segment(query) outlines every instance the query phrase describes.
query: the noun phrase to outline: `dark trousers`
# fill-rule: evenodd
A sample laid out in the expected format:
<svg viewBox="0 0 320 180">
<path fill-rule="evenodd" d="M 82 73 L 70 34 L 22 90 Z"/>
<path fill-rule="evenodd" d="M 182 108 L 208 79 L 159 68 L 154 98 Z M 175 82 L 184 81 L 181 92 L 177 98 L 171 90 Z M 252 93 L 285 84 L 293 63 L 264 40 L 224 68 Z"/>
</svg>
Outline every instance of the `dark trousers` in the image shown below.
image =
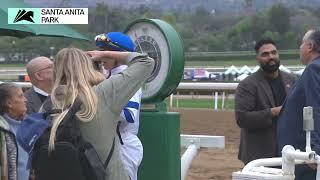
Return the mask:
<svg viewBox="0 0 320 180">
<path fill-rule="evenodd" d="M 315 180 L 316 178 L 316 173 L 317 171 L 310 168 L 308 165 L 303 164 L 301 165 L 296 165 L 295 168 L 295 180 Z"/>
</svg>

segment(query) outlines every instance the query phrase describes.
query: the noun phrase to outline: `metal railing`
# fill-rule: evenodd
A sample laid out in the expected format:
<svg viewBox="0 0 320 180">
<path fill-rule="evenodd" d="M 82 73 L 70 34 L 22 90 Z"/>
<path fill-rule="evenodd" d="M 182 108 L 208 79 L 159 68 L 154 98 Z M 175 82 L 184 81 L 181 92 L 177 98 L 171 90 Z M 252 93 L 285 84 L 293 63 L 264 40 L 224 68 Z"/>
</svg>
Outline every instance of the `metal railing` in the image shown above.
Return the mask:
<svg viewBox="0 0 320 180">
<path fill-rule="evenodd" d="M 177 88 L 175 94 L 171 94 L 169 98 L 169 107 L 172 108 L 173 106 L 173 99 L 176 99 L 176 106 L 179 107 L 179 100 L 181 96 L 181 92 L 188 92 L 193 94 L 196 93 L 205 91 L 211 96 L 212 94 L 212 98 L 214 102 L 214 110 L 218 110 L 219 108 L 219 99 L 221 99 L 221 109 L 223 110 L 225 105 L 226 95 L 230 94 L 234 94 L 236 89 L 238 85 L 238 83 L 201 83 L 197 82 L 195 83 L 180 83 Z"/>
<path fill-rule="evenodd" d="M 235 91 L 238 85 L 238 83 L 179 83 L 178 87 L 177 88 L 178 92 L 180 90 L 208 90 L 231 91 Z M 14 82 L 16 83 L 22 87 L 26 88 L 31 87 L 31 83 L 29 82 Z M 0 83 L 2 83 L 1 81 Z"/>
<path fill-rule="evenodd" d="M 196 157 L 199 152 L 201 148 L 209 148 L 224 149 L 225 147 L 225 137 L 223 136 L 218 136 L 198 135 L 189 135 L 181 134 L 180 137 L 181 146 L 186 148 L 186 150 L 182 156 L 181 159 L 181 180 L 185 180 L 188 170 L 190 167 L 194 158 Z"/>
<path fill-rule="evenodd" d="M 173 99 L 176 98 L 178 102 L 178 100 L 180 95 L 180 91 L 187 91 L 191 92 L 206 91 L 212 92 L 212 97 L 214 101 L 214 110 L 218 110 L 219 99 L 221 99 L 221 109 L 224 109 L 225 101 L 226 97 L 226 93 L 234 93 L 238 85 L 238 83 L 200 83 L 196 82 L 198 83 L 180 83 L 177 88 L 176 90 L 176 94 L 171 94 L 169 98 L 169 107 L 172 108 L 173 106 Z M 31 87 L 31 83 L 29 82 L 15 82 L 23 88 L 29 88 Z"/>
</svg>

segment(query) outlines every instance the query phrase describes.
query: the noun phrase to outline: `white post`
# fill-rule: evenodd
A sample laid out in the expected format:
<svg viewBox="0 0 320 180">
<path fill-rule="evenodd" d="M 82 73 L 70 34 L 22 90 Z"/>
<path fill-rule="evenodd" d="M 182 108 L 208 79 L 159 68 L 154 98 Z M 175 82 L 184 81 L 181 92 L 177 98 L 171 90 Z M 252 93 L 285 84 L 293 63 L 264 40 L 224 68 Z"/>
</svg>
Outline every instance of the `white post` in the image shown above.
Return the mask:
<svg viewBox="0 0 320 180">
<path fill-rule="evenodd" d="M 192 162 L 192 161 L 197 154 L 198 150 L 198 147 L 194 144 L 190 144 L 192 145 L 189 145 L 187 149 L 184 153 L 181 158 L 181 180 L 184 180 L 187 174 L 189 168 Z"/>
<path fill-rule="evenodd" d="M 224 109 L 225 97 L 225 91 L 223 91 L 222 96 L 222 104 L 221 109 L 223 110 Z"/>
<path fill-rule="evenodd" d="M 297 164 L 296 160 L 301 160 L 305 162 L 314 162 L 316 159 L 316 154 L 314 151 L 308 152 L 302 152 L 299 150 L 295 150 L 293 146 L 289 145 L 285 145 L 282 150 L 282 169 L 284 174 L 287 175 L 294 175 L 295 165 L 296 164 Z"/>
<path fill-rule="evenodd" d="M 225 137 L 223 136 L 218 136 L 198 135 L 191 135 L 181 134 L 180 137 L 180 142 L 181 147 L 185 147 L 187 148 L 181 158 L 181 180 L 184 180 L 187 175 L 187 172 L 192 162 L 192 161 L 199 151 L 200 148 L 217 148 L 221 149 L 225 148 Z"/>
<path fill-rule="evenodd" d="M 177 93 L 176 102 L 176 106 L 178 109 L 179 105 L 178 101 L 179 99 L 179 91 Z"/>
<path fill-rule="evenodd" d="M 214 109 L 217 110 L 218 110 L 218 92 L 215 92 L 215 102 Z"/>
<path fill-rule="evenodd" d="M 170 108 L 172 108 L 173 104 L 173 92 L 170 96 Z"/>
<path fill-rule="evenodd" d="M 310 143 L 311 139 L 311 132 L 310 131 L 306 131 L 306 152 L 311 152 L 311 141 Z"/>
<path fill-rule="evenodd" d="M 294 175 L 295 165 L 295 159 L 290 156 L 289 153 L 291 152 L 295 152 L 295 150 L 292 146 L 288 145 L 287 145 L 283 147 L 282 152 L 282 169 L 284 174 L 287 175 L 292 175 L 290 176 Z"/>
<path fill-rule="evenodd" d="M 314 129 L 314 125 L 313 112 L 313 108 L 310 106 L 303 108 L 303 128 L 306 132 L 306 152 L 311 152 L 311 147 L 310 143 L 311 139 L 311 131 L 315 130 Z"/>
</svg>

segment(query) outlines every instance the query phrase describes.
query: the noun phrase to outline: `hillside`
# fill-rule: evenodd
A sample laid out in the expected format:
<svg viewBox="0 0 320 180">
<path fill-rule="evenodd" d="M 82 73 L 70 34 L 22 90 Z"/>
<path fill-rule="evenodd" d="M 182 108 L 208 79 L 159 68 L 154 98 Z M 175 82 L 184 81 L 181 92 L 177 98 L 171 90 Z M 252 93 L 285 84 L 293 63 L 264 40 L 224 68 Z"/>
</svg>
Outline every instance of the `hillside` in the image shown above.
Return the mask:
<svg viewBox="0 0 320 180">
<path fill-rule="evenodd" d="M 257 11 L 267 8 L 271 6 L 275 3 L 282 3 L 289 7 L 300 7 L 302 6 L 318 8 L 320 5 L 320 0 L 172 0 L 109 0 L 23 0 L 26 2 L 36 7 L 90 7 L 94 6 L 98 3 L 104 3 L 110 6 L 120 6 L 125 8 L 136 7 L 143 5 L 148 7 L 152 7 L 166 9 L 174 9 L 191 10 L 196 8 L 200 6 L 205 8 L 211 12 L 220 13 L 238 13 L 247 12 L 248 8 Z"/>
</svg>

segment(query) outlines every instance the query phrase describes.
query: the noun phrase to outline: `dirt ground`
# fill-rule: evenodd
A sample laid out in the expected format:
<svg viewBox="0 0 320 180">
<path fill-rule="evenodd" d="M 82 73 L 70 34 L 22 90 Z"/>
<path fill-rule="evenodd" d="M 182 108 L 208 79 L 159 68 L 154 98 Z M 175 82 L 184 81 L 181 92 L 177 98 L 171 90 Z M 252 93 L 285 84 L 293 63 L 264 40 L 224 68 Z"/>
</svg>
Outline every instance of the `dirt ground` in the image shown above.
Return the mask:
<svg viewBox="0 0 320 180">
<path fill-rule="evenodd" d="M 242 163 L 237 159 L 238 147 L 239 145 L 240 129 L 238 128 L 234 119 L 234 113 L 230 111 L 218 111 L 202 109 L 171 109 L 170 111 L 181 112 L 181 134 L 208 135 L 214 135 L 225 136 L 225 149 L 221 150 L 217 149 L 201 149 L 199 154 L 197 156 L 193 161 L 191 167 L 188 172 L 187 180 L 231 180 L 232 172 L 239 171 L 243 167 Z"/>
</svg>

